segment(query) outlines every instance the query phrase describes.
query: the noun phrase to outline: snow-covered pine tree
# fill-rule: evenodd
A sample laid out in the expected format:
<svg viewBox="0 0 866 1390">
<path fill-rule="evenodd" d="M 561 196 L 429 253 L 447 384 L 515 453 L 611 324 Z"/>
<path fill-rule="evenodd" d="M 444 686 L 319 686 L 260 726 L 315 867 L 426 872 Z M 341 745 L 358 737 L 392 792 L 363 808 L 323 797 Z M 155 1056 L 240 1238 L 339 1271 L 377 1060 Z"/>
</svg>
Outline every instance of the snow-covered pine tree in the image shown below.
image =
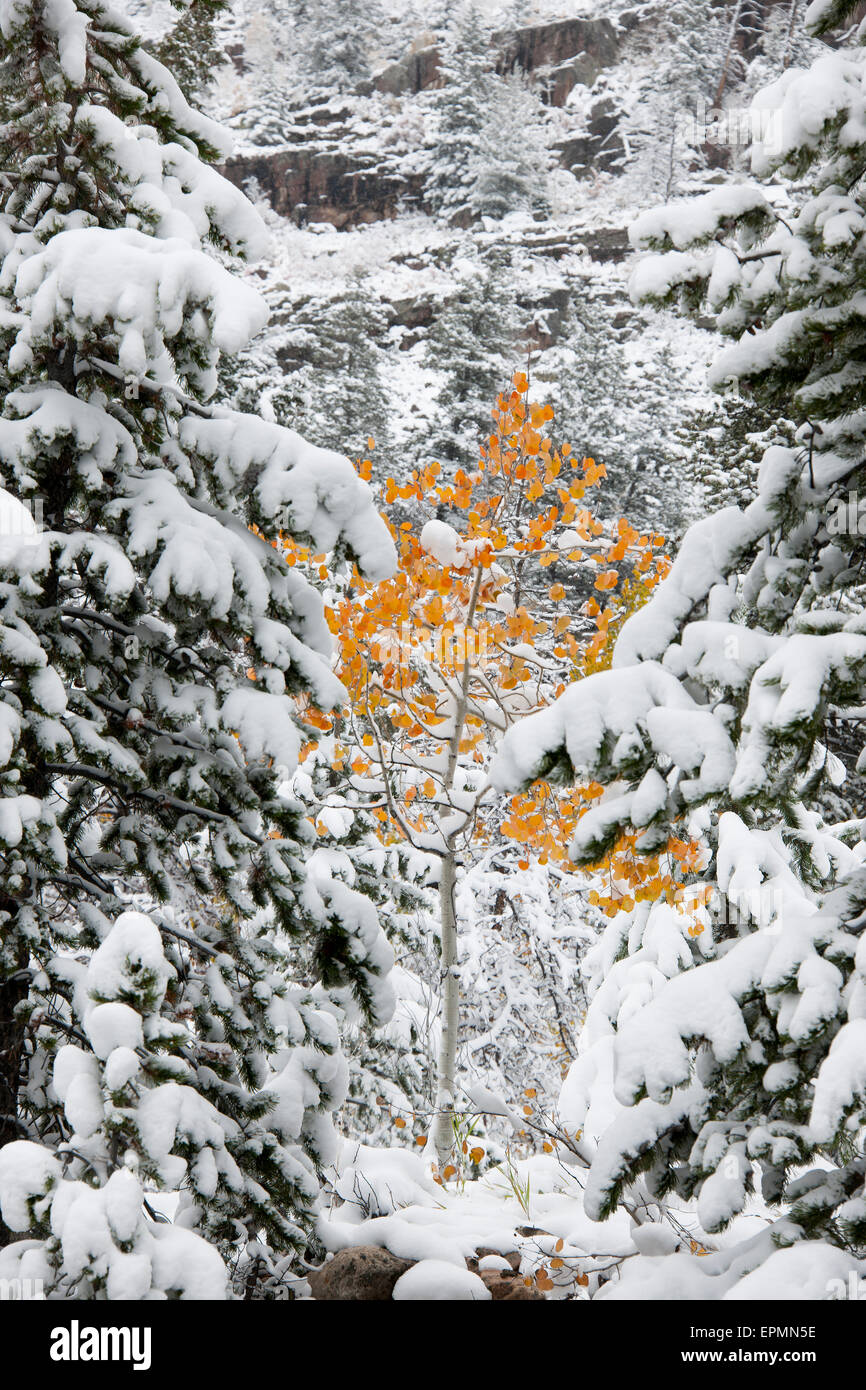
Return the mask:
<svg viewBox="0 0 866 1390">
<path fill-rule="evenodd" d="M 220 16 L 228 8 L 228 0 L 179 0 L 177 7 L 179 13 L 170 28 L 154 47 L 154 56 L 170 71 L 187 98 L 198 98 L 210 85 L 218 68 L 228 60 L 219 38 L 218 23 Z"/>
<path fill-rule="evenodd" d="M 595 1217 L 611 1210 L 640 1175 L 651 1197 L 694 1196 L 704 1230 L 721 1230 L 742 1210 L 756 1181 L 776 1220 L 764 1232 L 682 1267 L 689 1255 L 629 1266 L 624 1282 L 641 1277 L 643 1298 L 704 1278 L 700 1296 L 776 1298 L 785 1278 L 807 1280 L 812 1297 L 828 1297 L 828 1279 L 847 1276 L 866 1251 L 866 1097 L 863 819 L 828 827 L 820 817 L 820 788 L 840 772 L 824 746 L 828 719 L 859 722 L 866 697 L 866 621 L 859 592 L 865 549 L 854 503 L 866 479 L 866 344 L 861 293 L 866 149 L 860 118 L 866 84 L 866 51 L 856 39 L 824 53 L 807 72 L 790 69 L 756 100 L 769 119 L 766 141 L 753 148 L 752 171 L 760 178 L 793 180 L 783 215 L 755 183 L 738 183 L 643 216 L 633 230 L 634 244 L 663 252 L 640 263 L 632 284 L 637 297 L 699 308 L 705 301 L 736 344 L 722 353 L 711 374 L 717 385 L 734 380 L 760 403 L 799 422 L 797 443 L 769 447 L 761 462 L 756 499 L 742 511 L 732 506 L 692 527 L 658 596 L 624 626 L 611 670 L 573 685 L 553 708 L 506 737 L 495 779 L 511 789 L 542 773 L 598 779 L 608 792 L 580 822 L 572 853 L 592 862 L 625 826 L 640 831 L 646 850 L 690 828 L 702 832 L 710 858 L 687 865 L 697 903 L 711 891 L 709 910 L 643 903 L 611 925 L 597 961 L 599 985 L 563 1102 L 569 1125 L 581 1126 L 590 1167 L 585 1207 Z M 846 21 L 854 7 L 843 0 L 816 0 L 807 17 L 818 34 Z"/>
<path fill-rule="evenodd" d="M 449 19 L 440 48 L 439 82 L 431 95 L 431 136 L 427 158 L 426 199 L 433 213 L 455 226 L 465 227 L 483 216 L 499 219 L 515 211 L 544 213 L 549 210 L 549 178 L 551 159 L 544 107 L 525 76 L 517 71 L 502 77 L 494 71 L 489 32 L 472 0 L 457 5 Z"/>
<path fill-rule="evenodd" d="M 592 455 L 606 470 L 606 485 L 600 501 L 601 515 L 627 516 L 635 525 L 674 536 L 700 512 L 691 494 L 684 493 L 680 471 L 687 455 L 687 442 L 677 437 L 683 383 L 681 363 L 674 360 L 669 343 L 653 340 L 642 348 L 639 322 L 617 328 L 615 312 L 583 275 L 568 283 L 569 303 L 557 344 L 539 360 L 535 375 L 548 391 L 559 417 L 580 422 L 581 435 Z"/>
<path fill-rule="evenodd" d="M 793 422 L 774 418 L 773 413 L 745 398 L 722 395 L 704 407 L 686 415 L 673 425 L 673 433 L 685 457 L 680 476 L 687 481 L 689 494 L 701 500 L 700 510 L 711 513 L 731 504 L 743 508 L 755 498 L 761 457 L 772 444 L 792 445 L 797 429 Z"/>
<path fill-rule="evenodd" d="M 731 7 L 713 4 L 711 0 L 678 0 L 673 4 L 647 7 L 641 57 L 647 65 L 637 71 L 636 98 L 620 127 L 629 154 L 632 177 L 639 182 L 641 202 L 649 195 L 666 199 L 683 191 L 683 184 L 695 170 L 705 169 L 712 152 L 712 134 L 708 127 L 708 113 L 717 108 L 716 95 L 726 63 L 729 85 L 733 88 L 744 75 L 745 67 L 731 40 Z"/>
<path fill-rule="evenodd" d="M 242 409 L 253 409 L 354 459 L 368 453 L 368 437 L 374 438 L 376 471 L 389 454 L 391 405 L 388 392 L 386 355 L 382 343 L 389 329 L 385 312 L 367 277 L 356 276 L 336 298 L 312 298 L 298 306 L 279 285 L 269 297 L 273 319 L 267 331 L 243 353 L 226 364 L 223 380 L 227 394 Z"/>
<path fill-rule="evenodd" d="M 525 350 L 521 341 L 522 317 L 515 293 L 513 256 L 496 245 L 484 252 L 467 245 L 468 255 L 455 257 L 460 275 L 459 287 L 430 328 L 425 346 L 426 364 L 441 375 L 433 417 L 417 441 L 411 440 L 411 449 L 423 460 L 454 462 L 474 456 L 479 437 L 484 437 L 490 418 L 491 402 L 508 381 L 516 362 L 525 361 Z"/>
<path fill-rule="evenodd" d="M 456 226 L 468 226 L 477 214 L 475 203 L 479 173 L 489 161 L 489 121 L 491 86 L 493 81 L 489 34 L 473 0 L 462 0 L 451 15 L 440 46 L 439 84 L 431 95 L 431 142 L 427 165 L 426 198 L 434 214 Z"/>
<path fill-rule="evenodd" d="M 302 47 L 302 70 L 306 79 L 307 94 L 313 97 L 353 91 L 370 77 L 369 49 L 375 36 L 380 33 L 384 20 L 379 0 L 369 0 L 363 5 L 347 4 L 343 0 L 295 0 L 299 10 L 298 37 Z"/>
<path fill-rule="evenodd" d="M 0 1001 L 0 1230 L 40 1234 L 60 1181 L 130 1195 L 125 1159 L 147 1184 L 182 1188 L 183 1224 L 213 1240 L 244 1275 L 259 1268 L 244 1247 L 280 1258 L 306 1243 L 305 1224 L 333 1138 L 328 1113 L 340 1103 L 346 1080 L 332 1011 L 314 983 L 290 978 L 288 937 L 320 934 L 347 947 L 331 954 L 329 983 L 342 979 L 378 1017 L 387 1016 L 389 952 L 367 898 L 327 892 L 304 875 L 308 832 L 302 806 L 280 792 L 303 740 L 294 713 L 296 692 L 326 705 L 340 699 L 320 597 L 270 542 L 280 531 L 305 537 L 320 551 L 348 552 L 373 574 L 388 573 L 395 559 L 392 541 L 351 465 L 274 425 L 210 404 L 220 353 L 237 351 L 266 318 L 261 298 L 224 268 L 225 255 L 262 245 L 262 226 L 251 206 L 205 162 L 226 152 L 221 130 L 189 107 L 169 72 L 141 47 L 126 19 L 99 0 L 4 0 L 0 7 L 0 224 L 4 407 L 0 433 L 3 484 L 19 517 L 29 506 L 43 526 L 6 524 L 0 543 L 2 821 Z M 63 1290 L 105 1288 L 111 1272 L 101 1254 L 77 1267 L 57 1223 L 43 1251 Z M 112 991 L 81 971 L 80 962 L 118 938 Z M 79 1145 L 74 1070 L 88 1087 L 87 1134 Z M 116 1032 L 91 1032 L 97 1008 L 127 1008 Z M 123 915 L 133 903 L 145 906 L 162 939 L 160 959 L 150 929 Z M 113 1229 L 121 1243 L 138 1238 L 130 1204 Z M 278 934 L 258 940 L 251 923 L 269 908 Z M 159 1119 L 158 1152 L 140 1115 L 145 1102 Z M 71 1040 L 86 1056 L 70 1070 L 57 1049 Z M 44 1175 L 22 1195 L 21 1171 Z M 30 1246 L 10 1245 L 11 1268 Z M 207 1111 L 208 1123 L 187 1125 L 185 1117 Z"/>
<path fill-rule="evenodd" d="M 361 740 L 362 734 L 337 720 L 337 731 L 321 738 L 305 758 L 292 781 L 292 789 L 314 822 L 318 841 L 306 865 L 313 882 L 337 880 L 375 902 L 380 923 L 394 953 L 395 967 L 390 977 L 396 998 L 394 1016 L 383 1025 L 371 1010 L 360 1007 L 357 996 L 338 976 L 329 994 L 340 1010 L 344 1048 L 349 1068 L 348 1094 L 340 1117 L 342 1132 L 368 1144 L 392 1138 L 393 1120 L 430 1113 L 434 1098 L 436 1057 L 435 1032 L 438 1009 L 438 951 L 435 889 L 430 886 L 434 861 L 401 841 L 385 842 L 371 806 L 381 801 L 356 775 L 346 779 L 347 738 Z M 320 959 L 318 964 L 302 966 L 303 972 L 327 982 L 327 961 Z"/>
<path fill-rule="evenodd" d="M 822 51 L 825 42 L 806 28 L 802 21 L 808 6 L 807 0 L 791 0 L 790 5 L 766 7 L 752 2 L 742 7 L 744 12 L 750 11 L 752 33 L 740 41 L 748 54 L 748 65 L 743 85 L 737 93 L 737 102 L 741 107 L 749 102 L 754 94 L 767 86 L 789 67 L 806 68 Z"/>
<path fill-rule="evenodd" d="M 243 132 L 244 142 L 258 147 L 291 144 L 297 114 L 309 105 L 319 106 L 339 96 L 342 111 L 349 96 L 370 79 L 370 54 L 382 32 L 383 16 L 377 0 L 361 6 L 337 0 L 270 0 L 251 16 L 244 35 L 244 49 L 249 69 L 244 75 L 233 98 L 231 124 Z"/>
<path fill-rule="evenodd" d="M 550 210 L 549 179 L 551 164 L 551 151 L 545 123 L 545 109 L 525 76 L 518 71 L 503 77 L 493 77 L 488 81 L 487 96 L 488 105 L 475 184 L 469 195 L 469 205 L 475 215 L 500 219 L 513 212 L 546 213 Z"/>
<path fill-rule="evenodd" d="M 218 75 L 220 83 L 229 89 L 223 93 L 221 104 L 226 113 L 225 119 L 245 145 L 260 147 L 284 145 L 290 141 L 295 111 L 304 104 L 301 45 L 298 36 L 298 27 L 304 7 L 295 0 L 269 0 L 268 4 L 257 9 L 234 37 L 236 44 L 242 45 L 245 69 L 242 74 L 224 70 Z"/>
<path fill-rule="evenodd" d="M 43 1136 L 56 1130 L 56 1144 L 17 1139 L 0 1148 L 0 1199 L 6 1224 L 30 1237 L 0 1253 L 3 1276 L 38 1281 L 55 1297 L 129 1299 L 172 1295 L 189 1298 L 225 1298 L 227 1286 L 226 1267 L 215 1248 L 180 1221 L 174 1225 L 159 1213 L 158 1189 L 180 1184 L 204 1203 L 216 1196 L 220 1186 L 242 1191 L 244 1178 L 230 1152 L 231 1133 L 219 1111 L 188 1080 L 189 1068 L 183 1057 L 193 1040 L 181 1025 L 169 1023 L 162 1011 L 168 985 L 179 977 L 165 956 L 159 930 L 147 916 L 129 911 L 117 918 L 87 962 L 68 955 L 61 960 L 71 1005 L 63 1040 L 51 1057 L 50 1101 L 39 1118 Z"/>
</svg>

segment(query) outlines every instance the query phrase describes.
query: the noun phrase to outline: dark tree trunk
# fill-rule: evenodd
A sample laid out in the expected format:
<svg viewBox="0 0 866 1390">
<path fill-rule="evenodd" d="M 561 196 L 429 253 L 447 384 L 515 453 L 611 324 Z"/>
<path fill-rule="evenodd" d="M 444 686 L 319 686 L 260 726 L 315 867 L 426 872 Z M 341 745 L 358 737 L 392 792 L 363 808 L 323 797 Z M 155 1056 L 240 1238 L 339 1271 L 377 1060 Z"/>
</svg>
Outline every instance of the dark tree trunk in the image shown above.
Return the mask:
<svg viewBox="0 0 866 1390">
<path fill-rule="evenodd" d="M 29 981 L 26 971 L 28 956 L 27 947 L 21 946 L 17 954 L 17 970 L 13 968 L 5 979 L 0 980 L 0 1147 L 25 1135 L 19 1116 L 19 1091 L 24 1053 L 26 1030 L 24 1021 L 16 1015 L 16 1010 L 27 996 Z M 18 1237 L 10 1232 L 0 1216 L 0 1248 Z M 0 928 L 0 940 L 14 930 L 14 916 Z"/>
</svg>

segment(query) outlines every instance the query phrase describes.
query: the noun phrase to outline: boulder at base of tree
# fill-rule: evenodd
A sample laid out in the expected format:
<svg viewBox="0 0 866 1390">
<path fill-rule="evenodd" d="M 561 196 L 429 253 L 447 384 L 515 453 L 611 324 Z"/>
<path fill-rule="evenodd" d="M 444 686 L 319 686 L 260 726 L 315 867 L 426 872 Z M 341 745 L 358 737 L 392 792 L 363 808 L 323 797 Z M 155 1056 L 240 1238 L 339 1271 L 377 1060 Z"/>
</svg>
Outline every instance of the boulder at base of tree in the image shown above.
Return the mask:
<svg viewBox="0 0 866 1390">
<path fill-rule="evenodd" d="M 314 1299 L 326 1301 L 367 1301 L 390 1300 L 397 1280 L 411 1267 L 412 1262 L 398 1258 L 385 1249 L 374 1246 L 361 1246 L 340 1250 L 333 1259 L 308 1276 Z"/>
</svg>

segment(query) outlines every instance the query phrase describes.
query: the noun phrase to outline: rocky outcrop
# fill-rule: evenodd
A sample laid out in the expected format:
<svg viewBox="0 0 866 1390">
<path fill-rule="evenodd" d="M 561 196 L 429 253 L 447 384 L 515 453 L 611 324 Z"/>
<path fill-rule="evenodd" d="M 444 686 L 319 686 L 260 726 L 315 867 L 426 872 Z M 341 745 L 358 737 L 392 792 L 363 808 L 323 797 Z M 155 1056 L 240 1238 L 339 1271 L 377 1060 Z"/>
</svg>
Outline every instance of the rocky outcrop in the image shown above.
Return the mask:
<svg viewBox="0 0 866 1390">
<path fill-rule="evenodd" d="M 615 104 L 609 97 L 598 102 L 592 107 L 586 128 L 580 135 L 561 142 L 556 148 L 560 163 L 578 177 L 585 176 L 594 170 L 603 171 L 615 170 L 625 156 L 625 149 L 618 131 L 620 113 Z"/>
<path fill-rule="evenodd" d="M 537 236 L 527 235 L 523 241 L 524 247 L 533 253 L 559 260 L 576 252 L 584 252 L 594 261 L 604 263 L 619 263 L 632 253 L 626 228 L 602 228 L 590 229 L 572 227 L 567 229 L 545 232 Z"/>
<path fill-rule="evenodd" d="M 400 59 L 383 70 L 373 79 L 372 87 L 383 94 L 398 96 L 405 94 L 416 94 L 435 84 L 439 77 L 439 55 L 437 47 L 431 46 L 412 49 Z"/>
<path fill-rule="evenodd" d="M 471 1257 L 467 1258 L 467 1267 L 473 1272 L 479 1272 L 483 1261 L 492 1257 L 497 1263 L 501 1262 L 513 1272 L 519 1271 L 521 1259 L 519 1251 L 514 1250 L 503 1255 L 492 1247 L 479 1247 Z"/>
<path fill-rule="evenodd" d="M 479 1276 L 490 1292 L 493 1301 L 544 1301 L 543 1296 L 535 1287 L 525 1284 L 522 1276 L 514 1271 L 489 1271 L 481 1270 Z"/>
<path fill-rule="evenodd" d="M 541 295 L 534 295 L 528 300 L 519 300 L 520 306 L 528 313 L 528 322 L 525 334 L 526 345 L 533 350 L 544 350 L 551 346 L 559 339 L 570 302 L 570 292 L 565 286 L 548 291 Z"/>
<path fill-rule="evenodd" d="M 473 1257 L 467 1259 L 467 1267 L 478 1275 L 490 1291 L 493 1301 L 544 1301 L 543 1296 L 532 1284 L 527 1284 L 520 1271 L 521 1257 L 518 1251 L 512 1251 L 503 1256 L 491 1248 L 478 1248 Z M 496 1264 L 496 1268 L 485 1267 Z"/>
<path fill-rule="evenodd" d="M 396 1257 L 387 1250 L 376 1246 L 365 1245 L 340 1250 L 331 1260 L 307 1276 L 313 1298 L 318 1301 L 382 1301 L 391 1299 L 397 1281 L 416 1262 Z M 520 1272 L 520 1254 L 515 1250 L 502 1258 L 493 1250 L 481 1249 L 466 1261 L 467 1268 L 479 1277 L 489 1290 L 493 1301 L 543 1301 L 543 1296 L 534 1286 L 526 1284 Z M 487 1269 L 483 1267 L 485 1257 L 493 1256 L 499 1268 Z"/>
<path fill-rule="evenodd" d="M 367 152 L 353 150 L 348 140 L 344 146 L 298 143 L 272 150 L 261 150 L 233 157 L 221 169 L 227 178 L 241 188 L 254 179 L 275 211 L 302 226 L 308 222 L 327 222 L 340 229 L 395 217 L 401 204 L 423 206 L 424 175 L 405 173 L 401 168 Z M 591 118 L 589 131 L 557 146 L 560 162 L 579 177 L 594 170 L 615 168 L 622 153 L 614 113 L 608 110 L 608 103 L 599 103 Z M 621 260 L 629 251 L 623 233 L 606 231 L 584 239 L 593 260 Z M 555 236 L 547 253 L 557 258 L 572 249 L 571 244 Z"/>
<path fill-rule="evenodd" d="M 591 19 L 575 18 L 533 25 L 514 30 L 501 31 L 493 36 L 493 42 L 501 54 L 497 62 L 497 70 L 504 73 L 518 69 L 533 76 L 541 85 L 549 102 L 554 105 L 563 105 L 574 86 L 579 83 L 591 87 L 602 70 L 615 62 L 619 54 L 619 43 L 615 26 L 607 19 Z"/>
<path fill-rule="evenodd" d="M 602 70 L 617 61 L 619 46 L 616 27 L 607 19 L 566 19 L 500 31 L 492 36 L 491 44 L 497 51 L 495 65 L 498 72 L 505 73 L 518 69 L 538 79 L 542 84 L 546 100 L 555 105 L 563 105 L 574 85 L 581 83 L 590 86 Z M 377 91 L 392 95 L 415 94 L 439 82 L 439 53 L 433 44 L 413 49 L 378 74 L 372 84 Z"/>
<path fill-rule="evenodd" d="M 271 151 L 262 151 L 233 158 L 222 168 L 225 176 L 240 188 L 254 178 L 275 211 L 301 225 L 309 221 L 327 222 L 339 228 L 395 217 L 400 200 L 420 197 L 423 182 L 418 176 L 405 176 L 374 155 L 336 146 L 328 148 L 299 144 Z"/>
<path fill-rule="evenodd" d="M 343 1249 L 319 1269 L 307 1276 L 314 1299 L 321 1301 L 381 1301 L 390 1299 L 397 1280 L 411 1267 L 413 1262 L 399 1258 L 382 1248 L 369 1245 Z"/>
</svg>

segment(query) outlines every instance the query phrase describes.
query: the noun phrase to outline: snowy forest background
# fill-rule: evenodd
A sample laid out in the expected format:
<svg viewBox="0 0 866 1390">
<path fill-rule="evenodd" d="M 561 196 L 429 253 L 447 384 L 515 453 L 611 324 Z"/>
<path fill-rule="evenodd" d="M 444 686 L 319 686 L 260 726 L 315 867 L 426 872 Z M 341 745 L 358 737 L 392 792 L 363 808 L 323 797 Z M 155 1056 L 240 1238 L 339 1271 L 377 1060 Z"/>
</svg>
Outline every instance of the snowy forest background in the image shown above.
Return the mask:
<svg viewBox="0 0 866 1390">
<path fill-rule="evenodd" d="M 866 1274 L 863 755 L 866 661 L 858 484 L 863 465 L 866 88 L 861 7 L 834 0 L 536 3 L 151 0 L 0 0 L 0 329 L 5 410 L 0 421 L 0 1279 L 37 1281 L 50 1298 L 743 1299 L 850 1297 Z"/>
</svg>

